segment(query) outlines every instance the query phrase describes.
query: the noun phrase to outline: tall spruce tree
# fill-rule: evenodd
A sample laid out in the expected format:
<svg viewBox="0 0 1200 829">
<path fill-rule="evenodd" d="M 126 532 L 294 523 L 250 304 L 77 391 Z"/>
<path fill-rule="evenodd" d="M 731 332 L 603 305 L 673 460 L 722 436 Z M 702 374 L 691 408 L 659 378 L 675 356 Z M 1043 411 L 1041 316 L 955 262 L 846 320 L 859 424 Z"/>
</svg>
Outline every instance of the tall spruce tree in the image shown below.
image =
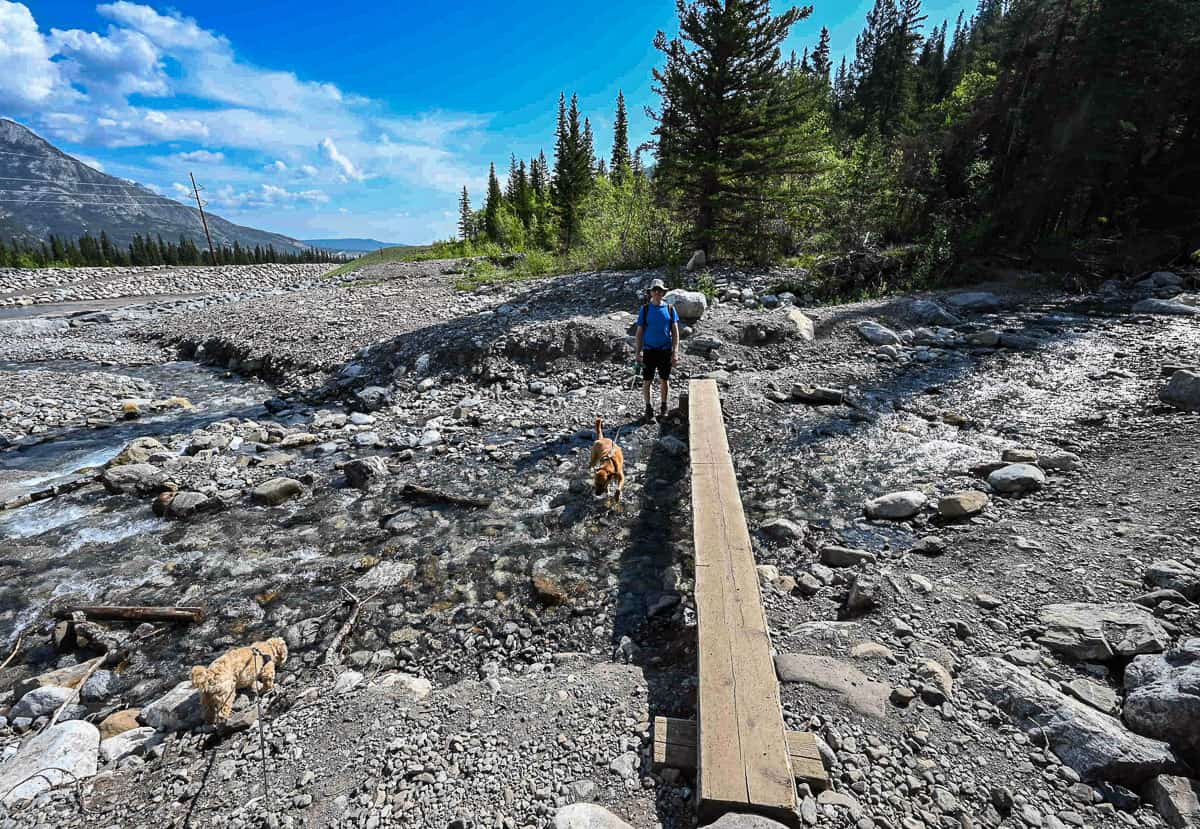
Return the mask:
<svg viewBox="0 0 1200 829">
<path fill-rule="evenodd" d="M 466 186 L 463 186 L 459 201 L 459 208 L 458 231 L 460 239 L 465 242 L 471 240 L 474 236 L 473 217 L 468 190 Z"/>
<path fill-rule="evenodd" d="M 831 60 L 830 35 L 827 27 L 822 27 L 818 44 L 812 53 L 811 60 L 812 71 L 826 82 L 830 83 L 832 65 Z"/>
<path fill-rule="evenodd" d="M 503 195 L 496 175 L 494 163 L 491 163 L 489 172 L 488 189 L 484 211 L 484 228 L 488 239 L 496 243 L 501 238 L 500 229 L 500 213 L 503 202 Z"/>
<path fill-rule="evenodd" d="M 579 207 L 591 186 L 593 177 L 593 158 L 590 144 L 580 119 L 577 95 L 573 94 L 569 109 L 565 108 L 564 96 L 560 95 L 555 154 L 555 166 L 551 188 L 553 204 L 559 221 L 560 241 L 564 249 L 569 249 L 578 240 L 579 224 Z"/>
<path fill-rule="evenodd" d="M 609 168 L 613 179 L 618 182 L 623 181 L 632 171 L 629 145 L 628 140 L 628 124 L 625 100 L 622 92 L 619 89 L 614 120 L 614 135 L 612 151 Z"/>
<path fill-rule="evenodd" d="M 779 48 L 793 25 L 811 10 L 794 8 L 772 16 L 769 0 L 695 0 L 678 4 L 680 35 L 669 41 L 660 30 L 654 43 L 665 57 L 665 66 L 654 69 L 655 91 L 662 97 L 654 131 L 658 145 L 658 165 L 655 178 L 663 192 L 676 198 L 680 206 L 692 216 L 694 244 L 711 255 L 724 243 L 733 249 L 746 216 L 759 212 L 764 203 L 774 200 L 781 177 L 812 174 L 814 167 L 814 146 L 804 126 L 811 102 L 802 86 L 789 82 Z"/>
</svg>

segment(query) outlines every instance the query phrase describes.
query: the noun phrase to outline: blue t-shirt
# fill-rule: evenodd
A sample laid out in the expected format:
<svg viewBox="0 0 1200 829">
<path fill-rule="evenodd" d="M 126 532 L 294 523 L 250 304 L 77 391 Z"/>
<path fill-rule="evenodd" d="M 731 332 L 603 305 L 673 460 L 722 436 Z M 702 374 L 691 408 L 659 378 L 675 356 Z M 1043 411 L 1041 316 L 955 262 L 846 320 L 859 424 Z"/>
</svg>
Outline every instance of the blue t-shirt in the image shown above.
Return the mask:
<svg viewBox="0 0 1200 829">
<path fill-rule="evenodd" d="M 657 306 L 652 303 L 648 303 L 640 310 L 638 318 L 638 325 L 645 328 L 643 339 L 644 348 L 655 350 L 670 348 L 672 343 L 671 326 L 678 322 L 678 316 L 673 306 L 663 303 Z"/>
</svg>

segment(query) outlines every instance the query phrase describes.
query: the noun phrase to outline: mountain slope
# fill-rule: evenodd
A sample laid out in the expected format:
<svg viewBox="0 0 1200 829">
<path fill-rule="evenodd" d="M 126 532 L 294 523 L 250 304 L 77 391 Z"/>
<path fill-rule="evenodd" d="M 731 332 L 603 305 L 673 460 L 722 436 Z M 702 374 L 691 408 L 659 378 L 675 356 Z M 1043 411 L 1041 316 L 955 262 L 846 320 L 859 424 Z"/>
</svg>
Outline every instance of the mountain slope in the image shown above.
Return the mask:
<svg viewBox="0 0 1200 829">
<path fill-rule="evenodd" d="M 397 247 L 408 247 L 404 244 L 383 242 L 373 239 L 351 238 L 338 238 L 336 239 L 311 239 L 303 240 L 305 244 L 324 250 L 329 250 L 351 252 L 370 252 L 384 248 Z"/>
<path fill-rule="evenodd" d="M 165 240 L 177 240 L 180 235 L 191 238 L 201 248 L 207 246 L 198 210 L 157 194 L 146 188 L 100 172 L 67 155 L 15 121 L 0 119 L 0 238 L 21 237 L 30 242 L 46 239 L 50 234 L 74 239 L 86 232 L 97 238 L 103 229 L 116 245 L 127 246 L 135 234 L 161 235 Z M 273 246 L 279 251 L 296 252 L 307 248 L 307 244 L 289 237 L 238 225 L 205 211 L 214 245 Z"/>
</svg>

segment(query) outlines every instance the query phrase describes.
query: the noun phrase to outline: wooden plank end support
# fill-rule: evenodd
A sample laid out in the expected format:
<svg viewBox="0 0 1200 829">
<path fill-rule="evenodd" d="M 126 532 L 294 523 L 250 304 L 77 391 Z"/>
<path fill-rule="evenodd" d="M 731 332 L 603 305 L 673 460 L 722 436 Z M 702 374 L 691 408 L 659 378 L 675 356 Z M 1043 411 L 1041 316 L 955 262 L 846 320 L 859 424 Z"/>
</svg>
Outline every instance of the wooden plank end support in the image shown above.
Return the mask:
<svg viewBox="0 0 1200 829">
<path fill-rule="evenodd" d="M 669 767 L 692 772 L 697 766 L 696 722 L 689 720 L 658 716 L 654 720 L 653 734 L 654 740 L 653 765 L 657 768 Z M 807 783 L 816 791 L 827 789 L 831 784 L 813 733 L 788 731 L 786 735 L 789 756 L 795 780 Z"/>
<path fill-rule="evenodd" d="M 691 380 L 689 391 L 689 425 L 695 555 L 695 596 L 697 612 L 699 657 L 697 814 L 703 826 L 727 812 L 755 813 L 798 827 L 796 788 L 767 628 L 749 534 L 726 435 L 716 383 L 711 380 Z"/>
</svg>

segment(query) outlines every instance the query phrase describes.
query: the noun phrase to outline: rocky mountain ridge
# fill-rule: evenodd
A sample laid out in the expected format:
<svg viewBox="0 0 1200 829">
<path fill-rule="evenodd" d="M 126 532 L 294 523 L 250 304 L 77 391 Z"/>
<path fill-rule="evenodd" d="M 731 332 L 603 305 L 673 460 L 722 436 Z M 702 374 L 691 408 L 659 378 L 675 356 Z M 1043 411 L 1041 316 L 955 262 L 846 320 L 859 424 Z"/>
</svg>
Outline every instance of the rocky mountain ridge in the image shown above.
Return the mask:
<svg viewBox="0 0 1200 829">
<path fill-rule="evenodd" d="M 161 195 L 131 181 L 107 175 L 62 152 L 23 125 L 0 118 L 0 239 L 18 238 L 28 242 L 43 241 L 51 235 L 75 239 L 86 232 L 98 237 L 103 230 L 116 245 L 127 246 L 136 234 L 161 235 L 166 241 L 185 236 L 200 246 L 207 245 L 198 210 Z M 308 248 L 307 244 L 287 236 L 238 225 L 216 215 L 205 212 L 214 245 L 231 246 L 235 243 L 248 247 L 273 245 L 278 252 L 297 252 Z"/>
</svg>

